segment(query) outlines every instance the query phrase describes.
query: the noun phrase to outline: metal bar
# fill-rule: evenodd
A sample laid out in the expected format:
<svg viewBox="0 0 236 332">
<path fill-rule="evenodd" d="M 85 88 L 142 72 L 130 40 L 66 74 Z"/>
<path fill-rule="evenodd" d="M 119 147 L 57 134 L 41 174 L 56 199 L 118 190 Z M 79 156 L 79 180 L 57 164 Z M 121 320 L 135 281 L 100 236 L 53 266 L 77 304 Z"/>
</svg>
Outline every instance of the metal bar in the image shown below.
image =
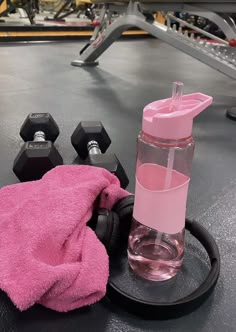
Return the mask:
<svg viewBox="0 0 236 332">
<path fill-rule="evenodd" d="M 117 40 L 124 31 L 128 30 L 131 26 L 132 25 L 128 24 L 124 18 L 121 19 L 118 19 L 119 21 L 122 20 L 122 22 L 115 22 L 109 26 L 108 27 L 103 33 L 98 36 L 96 40 L 93 41 L 89 47 L 87 47 L 81 55 L 79 59 L 80 60 L 75 60 L 70 63 L 74 66 L 82 66 L 87 64 L 92 66 L 93 62 L 96 65 L 95 61 L 113 42 Z"/>
<path fill-rule="evenodd" d="M 212 34 L 207 32 L 202 29 L 195 26 L 183 20 L 178 18 L 171 14 L 168 14 L 168 18 L 169 17 L 177 22 L 184 24 L 185 26 L 198 32 L 214 40 L 219 41 L 219 42 L 228 46 L 229 44 L 229 43 L 221 38 L 218 37 Z"/>
<path fill-rule="evenodd" d="M 142 29 L 144 29 L 154 36 L 166 42 L 172 46 L 180 50 L 213 68 L 234 79 L 236 79 L 236 66 L 230 62 L 220 54 L 216 55 L 215 53 L 211 52 L 204 46 L 203 46 L 194 40 L 190 38 L 182 38 L 184 37 L 179 38 L 178 32 L 171 30 L 164 29 L 164 26 L 160 27 L 160 24 L 156 23 L 151 24 L 147 25 L 147 22 L 143 22 L 139 20 L 139 24 L 138 26 Z"/>
<path fill-rule="evenodd" d="M 191 13 L 195 14 L 200 11 L 203 12 L 207 12 L 228 13 L 232 13 L 232 12 L 236 13 L 236 2 L 225 3 L 223 0 L 221 0 L 219 4 L 214 1 L 212 2 L 175 2 L 160 2 L 156 3 L 140 2 L 140 9 L 148 11 L 162 11 L 166 12 L 170 11 L 183 12 L 188 12 L 188 7 L 191 6 Z M 111 2 L 109 5 L 111 9 L 117 12 L 124 12 L 127 8 L 128 3 L 121 3 L 118 5 Z"/>
<path fill-rule="evenodd" d="M 221 14 L 223 13 L 219 14 L 227 23 L 230 27 L 235 33 L 236 35 L 236 25 L 234 20 L 231 16 L 227 14 Z M 231 14 L 232 16 L 232 13 Z"/>
<path fill-rule="evenodd" d="M 89 154 L 93 155 L 96 154 L 102 154 L 101 150 L 97 141 L 91 140 L 93 141 L 89 141 L 87 145 L 87 147 Z"/>
<path fill-rule="evenodd" d="M 199 2 L 192 3 L 186 3 L 184 7 L 189 5 L 190 4 L 192 5 L 190 6 L 199 6 L 201 7 L 203 11 L 209 11 L 223 13 L 229 13 L 236 12 L 236 4 L 235 2 L 225 3 L 225 1 L 221 1 L 221 3 L 217 3 L 214 1 L 210 3 L 210 2 L 203 3 Z"/>
<path fill-rule="evenodd" d="M 197 8 L 194 11 L 199 11 L 199 7 L 201 7 L 201 10 L 206 12 L 209 11 L 221 13 L 230 13 L 235 12 L 236 14 L 236 2 L 226 3 L 222 0 L 221 3 L 209 2 L 204 3 L 200 2 L 182 3 L 172 1 L 174 2 L 164 3 L 166 2 L 160 3 L 162 2 L 154 3 L 140 3 L 140 6 L 142 9 L 156 11 L 164 11 L 166 12 L 171 11 L 188 12 L 188 10 L 186 6 L 190 5 Z"/>
<path fill-rule="evenodd" d="M 55 14 L 53 17 L 55 19 L 59 18 L 59 15 L 65 10 L 67 6 L 71 4 L 71 0 L 69 0 L 65 1 L 65 2 L 61 7 L 60 9 L 59 7 L 59 9 Z"/>
<path fill-rule="evenodd" d="M 98 37 L 99 32 L 101 28 L 101 27 L 105 21 L 106 19 L 105 17 L 107 9 L 105 4 L 101 9 L 100 12 L 98 20 L 100 23 L 100 25 L 95 27 L 93 34 L 90 40 L 90 44 L 91 43 Z"/>
<path fill-rule="evenodd" d="M 190 13 L 194 13 L 196 15 L 204 17 L 208 19 L 212 22 L 216 24 L 223 32 L 229 41 L 231 39 L 236 39 L 236 32 L 234 28 L 228 23 L 226 19 L 225 19 L 213 10 L 214 11 L 205 11 L 201 8 L 190 5 L 186 4 L 188 5 L 185 5 L 186 12 Z M 236 11 L 236 2 L 234 10 Z"/>
<path fill-rule="evenodd" d="M 70 15 L 78 12 L 78 8 L 74 8 L 76 9 L 72 9 L 68 12 L 60 16 L 57 16 L 57 19 L 61 20 L 65 18 L 66 17 L 70 16 Z"/>
<path fill-rule="evenodd" d="M 122 32 L 133 26 L 139 27 L 141 29 L 160 39 L 174 47 L 180 50 L 213 68 L 234 79 L 236 79 L 236 67 L 232 61 L 228 61 L 226 56 L 225 56 L 219 52 L 212 52 L 203 45 L 191 38 L 187 38 L 175 31 L 162 24 L 156 22 L 152 23 L 147 22 L 141 15 L 137 15 L 135 11 L 134 12 L 119 18 L 110 25 L 107 28 L 83 53 L 79 60 L 72 61 L 72 65 L 79 66 L 83 65 L 94 63 L 97 58 L 120 36 Z"/>
</svg>

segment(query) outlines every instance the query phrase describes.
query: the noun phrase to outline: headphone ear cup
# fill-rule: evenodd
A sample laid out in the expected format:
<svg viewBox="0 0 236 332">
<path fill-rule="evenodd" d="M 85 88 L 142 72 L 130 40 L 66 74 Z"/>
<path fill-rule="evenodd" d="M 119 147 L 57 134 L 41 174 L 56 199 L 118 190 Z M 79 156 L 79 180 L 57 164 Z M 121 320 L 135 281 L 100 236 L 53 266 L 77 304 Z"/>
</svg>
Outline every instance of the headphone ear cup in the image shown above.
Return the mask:
<svg viewBox="0 0 236 332">
<path fill-rule="evenodd" d="M 100 209 L 96 211 L 95 220 L 96 218 L 96 224 L 94 228 L 93 228 L 97 236 L 102 243 L 106 246 L 107 239 L 109 230 L 110 219 L 111 219 L 110 215 L 110 211 L 109 211 L 106 209 Z"/>
<path fill-rule="evenodd" d="M 121 241 L 127 243 L 127 240 L 129 235 L 132 219 L 134 203 L 134 195 L 130 195 L 118 201 L 114 206 L 112 210 L 118 215 L 120 227 L 120 233 Z"/>
<path fill-rule="evenodd" d="M 120 234 L 121 236 L 120 229 L 120 224 L 118 215 L 115 212 L 111 211 L 110 214 L 111 214 L 110 227 L 109 235 L 107 232 L 106 244 L 106 248 L 109 255 L 112 255 L 116 253 L 120 248 Z"/>
<path fill-rule="evenodd" d="M 115 212 L 104 209 L 99 209 L 96 214 L 96 226 L 92 228 L 94 229 L 96 234 L 99 239 L 104 245 L 109 255 L 114 253 L 119 247 L 120 239 L 119 220 L 118 216 Z"/>
<path fill-rule="evenodd" d="M 110 217 L 108 221 L 106 222 L 108 223 L 107 227 L 107 231 L 104 243 L 105 246 L 109 255 L 111 255 L 115 254 L 120 247 L 120 224 L 118 215 L 115 212 L 111 211 L 110 212 Z"/>
</svg>

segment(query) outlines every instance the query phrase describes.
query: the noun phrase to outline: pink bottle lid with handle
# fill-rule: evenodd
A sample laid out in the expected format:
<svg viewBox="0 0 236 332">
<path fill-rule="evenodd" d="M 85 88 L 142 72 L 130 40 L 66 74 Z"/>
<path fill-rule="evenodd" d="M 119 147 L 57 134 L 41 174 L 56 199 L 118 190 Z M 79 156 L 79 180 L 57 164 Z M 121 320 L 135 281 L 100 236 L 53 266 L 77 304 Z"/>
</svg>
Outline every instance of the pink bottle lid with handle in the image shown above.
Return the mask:
<svg viewBox="0 0 236 332">
<path fill-rule="evenodd" d="M 193 121 L 194 117 L 207 108 L 212 102 L 213 98 L 207 95 L 200 93 L 192 93 L 194 94 L 183 95 L 181 99 L 181 104 L 176 108 L 172 108 L 173 98 L 170 98 L 153 102 L 149 104 L 144 108 L 143 115 L 142 129 L 144 133 L 154 137 L 164 139 L 177 140 L 189 137 L 192 133 Z"/>
</svg>

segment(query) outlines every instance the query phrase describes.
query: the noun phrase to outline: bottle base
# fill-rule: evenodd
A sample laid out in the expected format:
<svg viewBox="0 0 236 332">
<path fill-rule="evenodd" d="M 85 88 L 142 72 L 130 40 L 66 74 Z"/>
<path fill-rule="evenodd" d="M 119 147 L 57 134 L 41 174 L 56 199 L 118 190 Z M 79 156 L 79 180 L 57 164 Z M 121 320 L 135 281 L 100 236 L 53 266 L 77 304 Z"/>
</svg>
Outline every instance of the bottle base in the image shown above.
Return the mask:
<svg viewBox="0 0 236 332">
<path fill-rule="evenodd" d="M 129 237 L 128 256 L 129 265 L 137 275 L 146 279 L 153 281 L 164 281 L 172 278 L 177 274 L 181 267 L 183 261 L 184 247 L 184 229 L 180 232 L 176 234 L 161 233 L 144 225 L 133 219 L 133 220 Z"/>
<path fill-rule="evenodd" d="M 175 262 L 174 261 L 166 262 L 168 261 L 157 260 L 153 260 L 140 256 L 134 255 L 128 251 L 128 261 L 131 268 L 139 277 L 152 281 L 166 281 L 176 276 L 180 269 L 182 264 L 182 260 L 179 260 Z"/>
</svg>

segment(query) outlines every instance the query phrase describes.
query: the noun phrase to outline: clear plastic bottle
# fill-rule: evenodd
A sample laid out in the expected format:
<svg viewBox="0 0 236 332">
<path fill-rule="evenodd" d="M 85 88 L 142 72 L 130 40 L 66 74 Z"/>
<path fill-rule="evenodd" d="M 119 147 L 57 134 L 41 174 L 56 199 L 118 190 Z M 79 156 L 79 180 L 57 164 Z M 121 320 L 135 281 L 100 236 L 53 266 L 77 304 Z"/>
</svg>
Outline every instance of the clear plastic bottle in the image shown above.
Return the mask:
<svg viewBox="0 0 236 332">
<path fill-rule="evenodd" d="M 150 280 L 157 281 L 167 280 L 175 276 L 182 265 L 184 252 L 184 237 L 186 204 L 195 144 L 191 134 L 193 118 L 211 104 L 213 98 L 199 93 L 183 96 L 183 84 L 178 82 L 174 83 L 172 98 L 152 103 L 144 109 L 143 126 L 137 140 L 137 154 L 135 200 L 132 224 L 129 236 L 128 251 L 129 266 L 140 276 Z"/>
</svg>

